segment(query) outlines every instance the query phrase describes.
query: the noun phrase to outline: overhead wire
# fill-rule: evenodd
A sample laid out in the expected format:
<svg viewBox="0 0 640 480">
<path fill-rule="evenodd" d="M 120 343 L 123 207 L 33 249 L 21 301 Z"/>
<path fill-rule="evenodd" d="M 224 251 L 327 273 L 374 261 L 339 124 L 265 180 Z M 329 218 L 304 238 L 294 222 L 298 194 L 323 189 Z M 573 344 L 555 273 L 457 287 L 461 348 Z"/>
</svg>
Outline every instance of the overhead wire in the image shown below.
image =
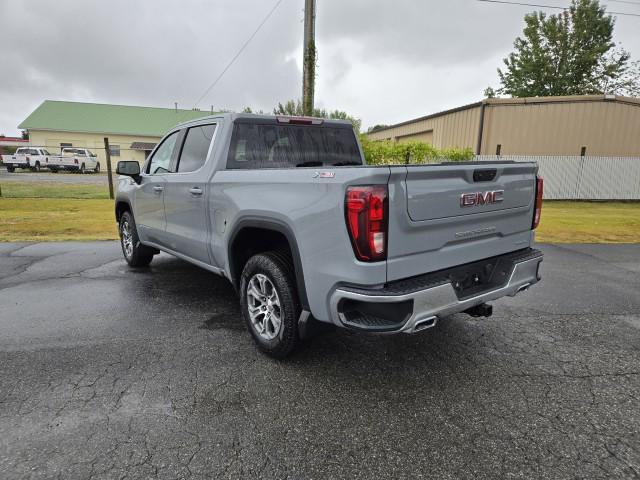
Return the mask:
<svg viewBox="0 0 640 480">
<path fill-rule="evenodd" d="M 521 6 L 526 6 L 533 7 L 554 9 L 563 10 L 568 10 L 570 7 L 565 7 L 553 5 L 547 5 L 541 4 L 520 2 L 503 0 L 476 0 L 477 2 L 488 3 L 501 4 Z M 629 13 L 627 12 L 622 12 L 606 11 L 607 14 L 625 16 L 640 17 L 640 14 Z"/>
<path fill-rule="evenodd" d="M 273 14 L 283 0 L 277 0 L 274 5 L 257 27 L 244 43 L 238 51 L 212 83 L 211 83 L 200 97 L 195 103 L 194 108 L 201 102 L 222 78 L 224 75 L 238 58 L 260 30 Z"/>
</svg>

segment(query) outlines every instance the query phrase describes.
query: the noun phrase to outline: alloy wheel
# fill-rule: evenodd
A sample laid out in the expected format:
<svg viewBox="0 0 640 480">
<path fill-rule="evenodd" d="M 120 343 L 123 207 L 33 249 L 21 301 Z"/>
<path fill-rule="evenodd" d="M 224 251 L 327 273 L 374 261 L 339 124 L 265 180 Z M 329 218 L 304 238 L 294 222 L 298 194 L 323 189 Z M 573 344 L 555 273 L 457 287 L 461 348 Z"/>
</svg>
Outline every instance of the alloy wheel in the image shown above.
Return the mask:
<svg viewBox="0 0 640 480">
<path fill-rule="evenodd" d="M 277 337 L 280 331 L 282 323 L 282 311 L 279 297 L 274 285 L 266 275 L 258 273 L 253 276 L 247 284 L 247 305 L 251 323 L 256 332 L 261 337 L 267 340 L 271 340 Z"/>
<path fill-rule="evenodd" d="M 120 228 L 121 236 L 121 240 L 124 252 L 127 258 L 131 258 L 133 251 L 133 239 L 129 222 L 125 219 L 121 224 Z"/>
</svg>

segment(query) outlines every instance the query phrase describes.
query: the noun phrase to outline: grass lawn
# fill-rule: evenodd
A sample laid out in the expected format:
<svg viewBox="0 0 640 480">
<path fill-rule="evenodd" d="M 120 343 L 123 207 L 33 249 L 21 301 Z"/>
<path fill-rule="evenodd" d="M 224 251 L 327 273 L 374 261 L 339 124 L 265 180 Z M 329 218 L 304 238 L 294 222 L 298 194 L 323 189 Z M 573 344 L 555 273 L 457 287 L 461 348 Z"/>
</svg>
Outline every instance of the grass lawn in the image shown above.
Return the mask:
<svg viewBox="0 0 640 480">
<path fill-rule="evenodd" d="M 555 243 L 640 243 L 640 202 L 581 202 L 547 201 L 543 203 L 541 222 L 536 232 L 536 240 L 540 242 Z"/>
<path fill-rule="evenodd" d="M 113 210 L 113 201 L 108 199 L 108 191 L 106 186 L 52 183 L 6 182 L 2 185 L 2 196 L 0 200 L 0 241 L 106 240 L 118 239 Z M 548 201 L 543 204 L 542 221 L 536 233 L 536 241 L 551 243 L 640 243 L 640 203 L 608 202 L 578 202 Z"/>
<path fill-rule="evenodd" d="M 11 198 L 70 198 L 93 199 L 109 199 L 109 191 L 107 185 L 84 184 L 73 184 L 41 182 L 23 182 L 12 181 L 5 182 L 0 186 L 2 193 L 2 197 Z"/>
<path fill-rule="evenodd" d="M 9 242 L 22 241 L 99 240 L 109 240 L 118 238 L 118 234 L 114 214 L 114 200 L 104 199 L 21 198 L 9 198 L 1 197 L 0 202 L 0 240 Z"/>
</svg>

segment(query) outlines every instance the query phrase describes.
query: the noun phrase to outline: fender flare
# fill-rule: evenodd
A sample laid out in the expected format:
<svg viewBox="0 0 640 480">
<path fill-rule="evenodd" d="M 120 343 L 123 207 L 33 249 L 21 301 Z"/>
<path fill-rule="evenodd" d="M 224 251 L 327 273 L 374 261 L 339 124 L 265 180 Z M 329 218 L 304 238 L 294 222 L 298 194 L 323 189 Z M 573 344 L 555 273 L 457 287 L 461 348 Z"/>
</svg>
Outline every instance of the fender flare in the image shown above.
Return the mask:
<svg viewBox="0 0 640 480">
<path fill-rule="evenodd" d="M 296 284 L 302 309 L 309 310 L 309 303 L 305 283 L 300 251 L 294 234 L 289 225 L 282 221 L 274 219 L 254 216 L 250 216 L 242 218 L 236 222 L 229 236 L 227 247 L 227 257 L 229 265 L 229 275 L 231 282 L 234 286 L 238 286 L 239 278 L 234 278 L 234 271 L 233 258 L 231 249 L 238 234 L 245 228 L 256 228 L 275 231 L 283 235 L 287 240 L 291 251 L 296 279 Z"/>
<path fill-rule="evenodd" d="M 121 199 L 116 198 L 114 207 L 115 219 L 116 217 L 116 222 L 119 222 L 118 206 L 121 204 L 125 204 L 129 207 L 129 211 L 133 213 L 133 210 L 130 202 L 127 200 L 120 198 Z"/>
</svg>

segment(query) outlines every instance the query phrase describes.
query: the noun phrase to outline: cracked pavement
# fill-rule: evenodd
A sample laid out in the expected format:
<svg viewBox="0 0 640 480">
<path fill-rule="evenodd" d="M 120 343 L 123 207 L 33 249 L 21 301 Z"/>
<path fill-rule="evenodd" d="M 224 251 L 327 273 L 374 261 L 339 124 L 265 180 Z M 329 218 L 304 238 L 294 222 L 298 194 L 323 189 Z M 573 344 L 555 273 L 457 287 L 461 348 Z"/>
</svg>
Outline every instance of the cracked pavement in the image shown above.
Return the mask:
<svg viewBox="0 0 640 480">
<path fill-rule="evenodd" d="M 639 478 L 640 467 L 640 245 L 544 245 L 543 281 L 522 295 L 494 302 L 494 316 L 486 320 L 456 314 L 419 335 L 376 336 L 340 331 L 323 334 L 287 361 L 277 362 L 258 353 L 240 319 L 236 296 L 225 280 L 164 254 L 156 257 L 150 268 L 133 272 L 126 266 L 116 242 L 0 244 L 0 479 L 271 478 L 474 478 L 543 478 L 554 479 Z"/>
</svg>

